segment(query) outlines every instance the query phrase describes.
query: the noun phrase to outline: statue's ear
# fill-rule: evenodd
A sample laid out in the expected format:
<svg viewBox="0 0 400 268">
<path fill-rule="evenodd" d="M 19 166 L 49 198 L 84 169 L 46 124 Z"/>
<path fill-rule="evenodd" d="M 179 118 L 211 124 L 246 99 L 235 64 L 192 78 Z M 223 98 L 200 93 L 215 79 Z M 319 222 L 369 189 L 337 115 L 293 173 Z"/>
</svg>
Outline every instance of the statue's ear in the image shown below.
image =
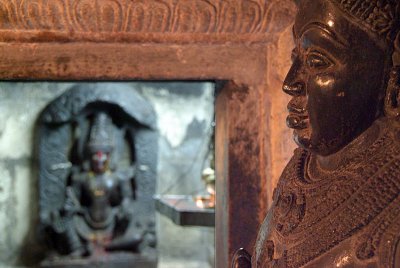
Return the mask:
<svg viewBox="0 0 400 268">
<path fill-rule="evenodd" d="M 384 109 L 386 116 L 390 117 L 395 118 L 400 116 L 400 66 L 394 66 L 390 74 L 390 76 L 388 84 L 385 98 Z"/>
</svg>

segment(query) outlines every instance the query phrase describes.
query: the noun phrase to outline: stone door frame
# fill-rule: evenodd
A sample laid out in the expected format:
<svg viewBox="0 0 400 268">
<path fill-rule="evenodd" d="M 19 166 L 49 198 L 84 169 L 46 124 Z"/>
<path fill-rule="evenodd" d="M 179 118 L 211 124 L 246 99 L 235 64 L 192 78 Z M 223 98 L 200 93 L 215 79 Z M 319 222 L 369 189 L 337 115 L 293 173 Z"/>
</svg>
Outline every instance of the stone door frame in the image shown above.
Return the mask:
<svg viewBox="0 0 400 268">
<path fill-rule="evenodd" d="M 289 32 L 294 6 L 290 0 L 0 0 L 0 80 L 27 80 L 70 81 L 90 80 L 105 81 L 156 80 L 193 80 L 222 81 L 223 86 L 216 100 L 216 150 L 217 190 L 216 225 L 216 267 L 221 268 L 229 267 L 229 261 L 236 248 L 243 247 L 251 251 L 256 237 L 256 231 L 265 215 L 278 174 L 287 158 L 288 151 L 277 143 L 285 132 L 275 124 L 275 119 L 281 118 L 280 98 L 277 94 L 281 81 L 279 61 L 269 59 L 278 53 L 282 34 Z"/>
</svg>

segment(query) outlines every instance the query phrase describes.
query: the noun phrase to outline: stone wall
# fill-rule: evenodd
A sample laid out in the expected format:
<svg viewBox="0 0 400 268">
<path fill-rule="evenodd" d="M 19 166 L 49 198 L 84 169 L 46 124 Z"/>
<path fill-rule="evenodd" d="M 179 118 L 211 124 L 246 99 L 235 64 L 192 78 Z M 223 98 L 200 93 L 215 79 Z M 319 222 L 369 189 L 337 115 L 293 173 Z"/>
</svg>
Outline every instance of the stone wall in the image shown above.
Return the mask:
<svg viewBox="0 0 400 268">
<path fill-rule="evenodd" d="M 35 121 L 45 105 L 74 85 L 73 83 L 4 82 L 0 84 L 0 266 L 32 265 L 42 257 L 42 248 L 36 237 L 38 202 L 37 172 L 33 154 L 33 138 Z M 193 194 L 205 189 L 200 178 L 202 168 L 207 164 L 205 160 L 208 153 L 208 145 L 214 110 L 213 83 L 168 82 L 142 83 L 127 83 L 153 104 L 158 117 L 159 144 L 158 175 L 157 194 Z M 157 215 L 160 258 L 167 262 L 176 263 L 180 260 L 196 263 L 207 262 L 210 248 L 213 248 L 213 228 L 180 227 L 175 225 L 163 216 Z"/>
</svg>

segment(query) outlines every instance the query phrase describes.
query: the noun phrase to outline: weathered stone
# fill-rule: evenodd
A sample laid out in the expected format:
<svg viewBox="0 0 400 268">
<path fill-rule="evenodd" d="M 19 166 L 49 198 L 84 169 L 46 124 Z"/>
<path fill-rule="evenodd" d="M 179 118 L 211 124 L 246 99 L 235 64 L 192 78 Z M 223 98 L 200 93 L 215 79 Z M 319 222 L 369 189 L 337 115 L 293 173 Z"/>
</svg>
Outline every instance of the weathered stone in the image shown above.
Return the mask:
<svg viewBox="0 0 400 268">
<path fill-rule="evenodd" d="M 203 131 L 210 128 L 212 117 L 209 116 L 213 114 L 214 107 L 213 103 L 214 99 L 213 95 L 214 91 L 213 87 L 213 83 L 204 83 L 201 87 L 191 88 L 190 83 L 180 83 L 186 86 L 186 87 L 175 93 L 171 92 L 169 84 L 167 88 L 160 82 L 159 87 L 156 91 L 145 84 L 143 85 L 142 90 L 143 93 L 148 99 L 153 101 L 156 112 L 161 115 L 158 120 L 158 128 L 162 136 L 165 137 L 173 149 L 182 145 L 187 134 L 187 129 L 178 126 L 184 125 L 187 126 L 195 120 L 200 122 L 205 121 Z M 184 90 L 188 92 L 198 92 L 198 95 L 185 95 Z M 188 113 L 188 107 L 191 107 L 191 113 Z M 198 133 L 201 135 L 207 133 Z"/>
<path fill-rule="evenodd" d="M 37 115 L 44 107 L 48 101 L 62 92 L 68 84 L 62 83 L 56 89 L 52 89 L 49 83 L 28 83 L 30 84 L 3 82 L 0 85 L 0 159 L 8 158 L 17 159 L 23 157 L 27 157 L 31 155 L 33 143 L 34 127 Z"/>
<path fill-rule="evenodd" d="M 23 161 L 22 163 L 15 166 L 15 178 L 11 178 L 15 181 L 15 191 L 14 195 L 15 203 L 15 214 L 16 222 L 14 223 L 12 232 L 14 235 L 15 242 L 15 246 L 20 252 L 22 245 L 25 241 L 29 232 L 32 231 L 33 225 L 32 220 L 38 217 L 34 214 L 37 212 L 37 204 L 31 201 L 36 200 L 33 198 L 36 190 L 36 186 L 32 182 L 36 182 L 31 176 L 31 170 L 30 161 Z"/>
</svg>

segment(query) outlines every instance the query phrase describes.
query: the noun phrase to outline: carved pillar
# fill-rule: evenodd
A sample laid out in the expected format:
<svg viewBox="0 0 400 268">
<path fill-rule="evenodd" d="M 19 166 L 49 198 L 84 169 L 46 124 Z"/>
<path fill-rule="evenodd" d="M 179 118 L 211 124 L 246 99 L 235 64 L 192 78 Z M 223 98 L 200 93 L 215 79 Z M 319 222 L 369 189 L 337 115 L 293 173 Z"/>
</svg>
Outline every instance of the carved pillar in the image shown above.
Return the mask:
<svg viewBox="0 0 400 268">
<path fill-rule="evenodd" d="M 241 247 L 249 249 L 253 247 L 256 237 L 254 230 L 258 229 L 267 208 L 267 197 L 266 180 L 264 171 L 266 163 L 263 155 L 264 135 L 263 128 L 259 127 L 262 120 L 263 108 L 263 88 L 237 84 L 228 82 L 217 97 L 216 110 L 216 120 L 217 128 L 216 133 L 217 193 L 216 253 L 217 257 L 216 267 L 228 267 L 234 252 Z"/>
</svg>

